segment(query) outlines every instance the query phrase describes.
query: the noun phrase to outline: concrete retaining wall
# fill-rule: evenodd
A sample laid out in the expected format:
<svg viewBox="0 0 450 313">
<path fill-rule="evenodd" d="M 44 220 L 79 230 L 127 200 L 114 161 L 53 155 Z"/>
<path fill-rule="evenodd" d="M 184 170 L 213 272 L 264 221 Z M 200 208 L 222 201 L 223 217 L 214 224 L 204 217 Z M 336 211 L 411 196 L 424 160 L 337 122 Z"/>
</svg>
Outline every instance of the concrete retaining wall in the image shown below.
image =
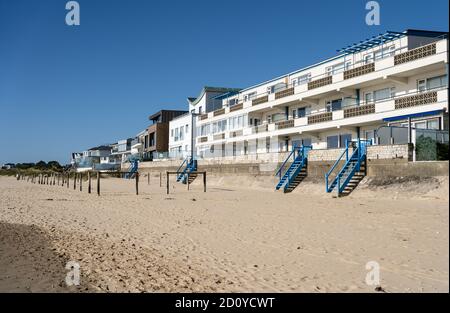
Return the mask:
<svg viewBox="0 0 450 313">
<path fill-rule="evenodd" d="M 406 144 L 404 145 L 394 145 L 372 146 L 368 147 L 367 154 L 368 159 L 367 176 L 394 176 L 398 177 L 413 176 L 423 177 L 438 176 L 448 176 L 448 161 L 440 162 L 412 162 L 413 146 Z M 219 159 L 207 159 L 198 161 L 199 170 L 206 170 L 209 174 L 218 175 L 241 175 L 264 176 L 273 176 L 287 156 L 287 153 L 270 153 L 264 154 L 221 158 Z M 328 149 L 326 150 L 312 150 L 309 152 L 308 165 L 308 176 L 312 178 L 323 179 L 324 175 L 328 172 L 333 165 L 335 161 L 342 153 L 344 149 Z M 139 168 L 139 172 L 155 172 L 176 171 L 182 162 L 181 160 L 167 160 L 169 161 L 147 162 L 140 163 Z"/>
</svg>

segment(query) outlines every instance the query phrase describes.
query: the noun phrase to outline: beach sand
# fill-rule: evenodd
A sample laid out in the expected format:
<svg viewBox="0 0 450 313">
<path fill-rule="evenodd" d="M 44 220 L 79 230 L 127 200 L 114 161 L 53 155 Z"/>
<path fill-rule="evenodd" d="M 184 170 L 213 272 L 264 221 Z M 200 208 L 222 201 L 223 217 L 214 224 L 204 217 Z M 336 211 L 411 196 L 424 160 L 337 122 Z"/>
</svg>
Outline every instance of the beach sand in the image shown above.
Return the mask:
<svg viewBox="0 0 450 313">
<path fill-rule="evenodd" d="M 153 177 L 150 185 L 142 177 L 139 196 L 134 195 L 134 180 L 101 179 L 102 196 L 87 193 L 85 183 L 81 192 L 70 187 L 40 185 L 0 176 L 0 292 L 300 292 L 374 292 L 375 286 L 366 285 L 366 262 L 375 261 L 380 264 L 381 286 L 387 292 L 449 292 L 449 226 L 448 177 L 421 179 L 366 179 L 349 197 L 333 198 L 324 192 L 323 182 L 305 181 L 291 194 L 276 192 L 262 180 L 244 176 L 230 176 L 222 178 L 208 177 L 208 191 L 203 193 L 201 179 L 197 179 L 189 192 L 183 184 L 171 183 L 169 196 L 159 184 L 159 178 Z M 67 286 L 65 280 L 68 270 L 64 267 L 69 260 L 80 264 L 81 282 L 79 286 Z"/>
</svg>

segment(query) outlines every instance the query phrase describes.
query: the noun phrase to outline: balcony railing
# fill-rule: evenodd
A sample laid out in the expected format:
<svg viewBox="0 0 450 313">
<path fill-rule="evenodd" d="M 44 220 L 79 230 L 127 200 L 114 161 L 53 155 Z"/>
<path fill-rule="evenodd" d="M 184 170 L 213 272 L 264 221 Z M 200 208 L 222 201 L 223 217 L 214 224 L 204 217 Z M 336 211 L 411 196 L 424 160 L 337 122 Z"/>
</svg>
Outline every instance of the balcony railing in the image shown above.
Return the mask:
<svg viewBox="0 0 450 313">
<path fill-rule="evenodd" d="M 308 83 L 308 90 L 316 89 L 317 88 L 327 85 L 332 84 L 333 80 L 332 81 L 332 76 L 329 76 L 322 78 L 312 81 Z"/>
<path fill-rule="evenodd" d="M 394 64 L 397 65 L 405 63 L 412 61 L 429 56 L 436 54 L 436 43 L 433 43 L 428 45 L 413 49 L 403 53 L 394 56 Z"/>
<path fill-rule="evenodd" d="M 243 109 L 243 103 L 239 103 L 239 104 L 234 105 L 230 107 L 230 112 L 232 112 Z"/>
<path fill-rule="evenodd" d="M 253 100 L 252 101 L 252 106 L 253 106 L 267 102 L 268 102 L 268 95 L 264 96 L 257 98 Z"/>
<path fill-rule="evenodd" d="M 308 119 L 308 124 L 314 124 L 323 122 L 332 121 L 332 112 L 323 112 L 325 113 L 321 113 L 313 115 L 308 116 L 307 121 Z"/>
<path fill-rule="evenodd" d="M 294 95 L 294 87 L 293 87 L 286 89 L 275 93 L 275 99 L 278 99 L 293 95 Z"/>
<path fill-rule="evenodd" d="M 208 141 L 208 137 L 206 136 L 202 137 L 199 137 L 198 140 L 200 143 L 203 143 Z"/>
<path fill-rule="evenodd" d="M 371 104 L 369 104 L 347 108 L 344 109 L 344 118 L 348 118 L 353 117 L 364 115 L 371 114 L 375 113 L 375 104 L 373 103 Z"/>
<path fill-rule="evenodd" d="M 276 130 L 277 129 L 283 129 L 290 128 L 294 127 L 294 121 L 292 118 L 291 120 L 281 121 L 275 123 Z"/>
<path fill-rule="evenodd" d="M 364 75 L 375 71 L 375 63 L 372 63 L 368 64 L 351 69 L 344 72 L 344 80 L 350 79 L 356 77 Z"/>
<path fill-rule="evenodd" d="M 266 132 L 268 131 L 268 124 L 264 124 L 262 125 L 256 126 L 252 128 L 252 134 L 254 134 Z"/>
<path fill-rule="evenodd" d="M 220 140 L 225 139 L 225 133 L 220 133 L 222 134 L 217 134 L 213 135 L 213 140 Z"/>
<path fill-rule="evenodd" d="M 433 91 L 431 92 L 423 93 L 410 96 L 403 97 L 401 98 L 395 99 L 395 109 L 400 109 L 423 105 L 438 102 L 437 91 Z"/>
<path fill-rule="evenodd" d="M 233 131 L 230 133 L 230 137 L 235 138 L 235 137 L 239 137 L 243 135 L 243 130 L 239 130 L 237 131 Z"/>
<path fill-rule="evenodd" d="M 204 120 L 208 118 L 208 114 L 203 114 L 199 116 L 200 121 L 201 120 Z"/>
<path fill-rule="evenodd" d="M 225 108 L 221 108 L 223 109 L 219 109 L 213 112 L 213 116 L 215 117 L 216 116 L 223 115 L 225 112 Z"/>
</svg>

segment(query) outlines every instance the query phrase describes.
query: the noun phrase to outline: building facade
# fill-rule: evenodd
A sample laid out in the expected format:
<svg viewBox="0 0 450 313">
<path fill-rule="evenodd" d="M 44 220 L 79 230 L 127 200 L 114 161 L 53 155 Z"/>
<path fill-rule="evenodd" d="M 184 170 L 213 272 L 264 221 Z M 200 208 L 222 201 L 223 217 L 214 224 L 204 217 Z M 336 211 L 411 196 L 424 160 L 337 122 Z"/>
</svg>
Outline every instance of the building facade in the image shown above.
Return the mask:
<svg viewBox="0 0 450 313">
<path fill-rule="evenodd" d="M 162 159 L 168 157 L 169 145 L 169 123 L 172 119 L 176 117 L 187 113 L 187 111 L 173 110 L 162 110 L 150 116 L 149 119 L 152 123 L 145 131 L 146 132 L 142 135 L 143 141 L 143 161 L 150 161 L 156 159 Z"/>
<path fill-rule="evenodd" d="M 228 91 L 211 98 L 222 102 L 221 106 L 209 106 L 197 99 L 189 102 L 190 109 L 201 115 L 196 117 L 195 145 L 198 158 L 208 158 L 291 151 L 293 146 L 312 145 L 314 149 L 327 149 L 343 147 L 346 141 L 358 138 L 371 140 L 375 143 L 381 144 L 379 136 L 383 127 L 395 125 L 441 130 L 448 130 L 448 33 L 417 30 L 408 30 L 403 32 L 388 32 L 340 50 L 338 56 L 243 90 Z M 203 111 L 204 107 L 213 111 Z"/>
</svg>

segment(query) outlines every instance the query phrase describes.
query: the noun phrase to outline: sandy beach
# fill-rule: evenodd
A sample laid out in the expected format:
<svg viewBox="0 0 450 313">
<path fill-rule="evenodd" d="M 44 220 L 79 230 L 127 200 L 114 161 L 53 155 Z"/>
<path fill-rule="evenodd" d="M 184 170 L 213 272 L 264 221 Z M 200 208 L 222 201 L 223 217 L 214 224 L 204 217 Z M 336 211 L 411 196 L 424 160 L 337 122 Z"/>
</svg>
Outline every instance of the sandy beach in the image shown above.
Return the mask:
<svg viewBox="0 0 450 313">
<path fill-rule="evenodd" d="M 203 193 L 199 178 L 187 191 L 185 184 L 172 183 L 169 196 L 156 178 L 148 185 L 146 180 L 141 179 L 139 196 L 134 195 L 134 182 L 121 179 L 103 179 L 101 196 L 87 193 L 85 186 L 83 192 L 60 186 L 39 185 L 0 176 L 0 292 L 310 292 L 374 292 L 374 287 L 365 283 L 367 261 L 377 261 L 381 267 L 381 285 L 386 292 L 449 292 L 449 226 L 448 177 L 415 180 L 379 181 L 367 179 L 348 197 L 334 198 L 324 193 L 323 183 L 306 181 L 291 194 L 282 194 L 249 177 L 231 176 L 221 179 L 209 177 L 207 193 Z M 65 283 L 68 260 L 80 263 L 81 285 L 68 287 Z"/>
</svg>

